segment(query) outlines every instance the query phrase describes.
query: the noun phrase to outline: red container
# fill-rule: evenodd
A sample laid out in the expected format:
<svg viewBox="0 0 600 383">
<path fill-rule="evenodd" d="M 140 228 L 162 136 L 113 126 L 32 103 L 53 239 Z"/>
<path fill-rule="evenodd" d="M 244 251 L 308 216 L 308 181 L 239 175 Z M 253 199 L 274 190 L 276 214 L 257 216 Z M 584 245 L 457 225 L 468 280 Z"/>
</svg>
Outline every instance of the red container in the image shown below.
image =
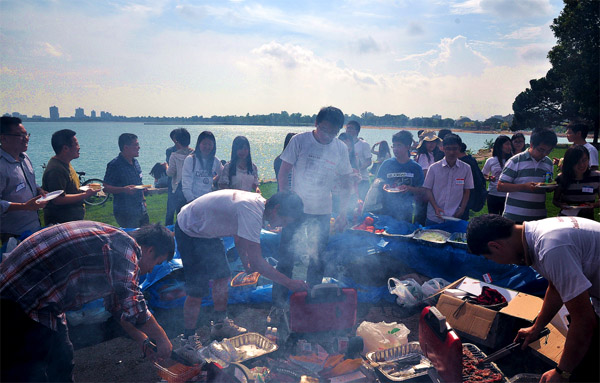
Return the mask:
<svg viewBox="0 0 600 383">
<path fill-rule="evenodd" d="M 446 321 L 445 317 L 434 307 L 428 305 L 421 313 L 419 325 L 419 340 L 421 348 L 424 354 L 433 364 L 441 378 L 447 382 L 462 382 L 462 342 Z"/>
<path fill-rule="evenodd" d="M 356 324 L 357 302 L 357 293 L 355 289 L 347 288 L 341 288 L 335 284 L 321 284 L 313 287 L 310 292 L 297 292 L 291 295 L 290 300 L 289 321 L 289 325 L 291 332 L 300 333 L 312 333 L 326 331 L 346 330 L 351 328 Z"/>
</svg>

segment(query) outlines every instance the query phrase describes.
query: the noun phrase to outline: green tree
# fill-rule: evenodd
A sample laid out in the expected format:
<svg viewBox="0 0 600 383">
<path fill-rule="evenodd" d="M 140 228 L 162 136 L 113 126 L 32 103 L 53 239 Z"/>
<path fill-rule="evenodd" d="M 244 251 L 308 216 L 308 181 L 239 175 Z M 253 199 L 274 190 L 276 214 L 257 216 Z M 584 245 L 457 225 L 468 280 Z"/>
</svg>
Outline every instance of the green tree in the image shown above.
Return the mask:
<svg viewBox="0 0 600 383">
<path fill-rule="evenodd" d="M 515 117 L 511 129 L 525 129 L 540 126 L 556 125 L 562 121 L 583 118 L 593 123 L 594 131 L 594 141 L 597 142 L 600 123 L 600 58 L 600 9 L 598 0 L 564 0 L 565 6 L 561 13 L 553 22 L 551 27 L 557 39 L 557 45 L 552 48 L 548 54 L 552 67 L 544 78 L 530 81 L 530 87 L 516 97 L 513 107 Z"/>
</svg>

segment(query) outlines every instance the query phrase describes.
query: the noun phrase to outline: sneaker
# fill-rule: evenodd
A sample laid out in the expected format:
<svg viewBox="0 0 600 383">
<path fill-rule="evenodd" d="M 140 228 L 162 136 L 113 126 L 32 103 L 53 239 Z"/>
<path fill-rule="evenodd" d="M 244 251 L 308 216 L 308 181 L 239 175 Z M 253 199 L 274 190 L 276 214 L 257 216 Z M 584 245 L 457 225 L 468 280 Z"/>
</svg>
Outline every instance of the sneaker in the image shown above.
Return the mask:
<svg viewBox="0 0 600 383">
<path fill-rule="evenodd" d="M 223 322 L 211 324 L 211 338 L 214 340 L 220 340 L 224 338 L 231 338 L 242 334 L 247 332 L 247 329 L 236 325 L 231 319 L 225 318 Z"/>
<path fill-rule="evenodd" d="M 202 344 L 199 339 L 197 335 L 190 336 L 186 339 L 181 335 L 180 343 L 180 347 L 175 350 L 174 349 L 175 353 L 185 359 L 189 362 L 193 364 L 201 363 L 202 359 L 200 355 L 200 351 L 202 348 Z"/>
</svg>

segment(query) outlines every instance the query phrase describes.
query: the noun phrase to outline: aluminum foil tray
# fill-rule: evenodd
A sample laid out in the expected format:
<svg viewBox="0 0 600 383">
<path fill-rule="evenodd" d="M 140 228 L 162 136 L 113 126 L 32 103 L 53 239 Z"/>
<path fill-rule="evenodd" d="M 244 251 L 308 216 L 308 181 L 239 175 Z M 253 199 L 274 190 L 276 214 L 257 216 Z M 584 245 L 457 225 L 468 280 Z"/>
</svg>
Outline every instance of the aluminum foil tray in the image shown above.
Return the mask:
<svg viewBox="0 0 600 383">
<path fill-rule="evenodd" d="M 419 229 L 413 234 L 413 238 L 418 241 L 429 246 L 440 247 L 445 245 L 447 241 L 450 236 L 450 233 L 442 230 L 432 229 Z M 433 241 L 427 238 L 428 236 L 432 235 L 432 233 L 440 238 L 440 241 Z"/>
<path fill-rule="evenodd" d="M 489 369 L 491 372 L 499 374 L 503 377 L 499 382 L 506 383 L 510 383 L 510 381 L 506 378 L 502 372 L 497 366 L 494 362 L 489 362 L 479 366 L 480 369 Z M 478 359 L 484 359 L 487 355 L 482 352 L 476 345 L 468 343 L 463 343 L 463 359 L 464 357 L 464 349 L 468 350 Z M 462 381 L 466 383 L 467 382 L 471 382 L 475 380 L 469 380 L 465 374 L 463 369 L 463 374 Z"/>
<path fill-rule="evenodd" d="M 424 356 L 418 341 L 410 343 L 392 348 L 370 352 L 366 356 L 372 367 L 376 368 L 383 376 L 392 381 L 399 382 L 408 380 L 427 375 L 429 370 L 433 368 L 432 363 Z M 402 358 L 411 355 L 417 355 L 420 357 L 419 368 L 410 370 L 411 368 L 404 369 L 402 375 L 399 374 L 398 365 L 398 361 Z"/>
<path fill-rule="evenodd" d="M 243 362 L 260 357 L 273 352 L 279 349 L 277 345 L 261 334 L 250 332 L 233 337 L 228 339 L 231 344 L 235 347 L 241 357 L 235 362 Z"/>
<path fill-rule="evenodd" d="M 466 233 L 455 232 L 457 233 L 452 233 L 452 235 L 448 238 L 447 242 L 459 248 L 467 250 L 468 248 L 466 240 Z"/>
</svg>

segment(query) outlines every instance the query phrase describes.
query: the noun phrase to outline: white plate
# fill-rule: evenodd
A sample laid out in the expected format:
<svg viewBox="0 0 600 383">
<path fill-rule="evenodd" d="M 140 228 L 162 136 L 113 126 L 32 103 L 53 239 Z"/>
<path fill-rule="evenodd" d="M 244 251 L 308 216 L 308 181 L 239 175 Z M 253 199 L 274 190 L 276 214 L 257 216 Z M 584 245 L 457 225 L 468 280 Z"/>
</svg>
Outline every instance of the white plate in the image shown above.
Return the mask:
<svg viewBox="0 0 600 383">
<path fill-rule="evenodd" d="M 134 187 L 134 189 L 141 190 L 143 190 L 148 189 L 152 187 L 152 185 L 138 185 Z"/>
<path fill-rule="evenodd" d="M 447 221 L 450 221 L 457 222 L 462 220 L 459 218 L 454 217 L 450 216 L 441 216 L 441 218 Z"/>
<path fill-rule="evenodd" d="M 36 203 L 39 203 L 52 200 L 56 198 L 61 195 L 64 191 L 65 190 L 57 190 L 46 194 L 45 196 L 40 198 L 37 201 L 36 199 Z"/>
<path fill-rule="evenodd" d="M 90 190 L 91 188 L 91 186 L 89 185 L 84 185 L 79 188 L 79 190 L 84 191 Z M 102 191 L 104 189 L 102 185 L 101 188 L 97 191 Z"/>
<path fill-rule="evenodd" d="M 387 192 L 394 193 L 398 193 L 407 191 L 407 187 L 404 185 L 402 185 L 398 187 L 384 187 L 383 190 Z"/>
</svg>

